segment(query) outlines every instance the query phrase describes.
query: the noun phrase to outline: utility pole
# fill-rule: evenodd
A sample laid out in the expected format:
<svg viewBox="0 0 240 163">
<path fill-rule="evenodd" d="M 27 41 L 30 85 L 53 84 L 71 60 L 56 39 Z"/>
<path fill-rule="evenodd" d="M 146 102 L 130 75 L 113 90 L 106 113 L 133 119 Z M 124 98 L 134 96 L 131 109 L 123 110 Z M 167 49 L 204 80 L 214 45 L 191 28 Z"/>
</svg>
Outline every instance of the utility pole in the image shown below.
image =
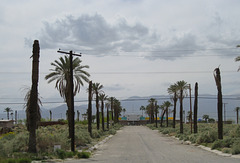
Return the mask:
<svg viewBox="0 0 240 163">
<path fill-rule="evenodd" d="M 74 121 L 74 99 L 73 88 L 74 90 L 73 85 L 73 66 L 72 64 L 73 56 L 77 56 L 81 57 L 81 53 L 79 54 L 73 54 L 73 52 L 71 51 L 67 52 L 61 51 L 60 49 L 56 52 L 66 54 L 70 56 L 70 79 L 71 83 L 70 81 L 71 97 L 70 95 L 71 103 L 70 108 L 68 114 L 70 114 L 69 117 L 70 117 L 69 120 L 70 124 L 69 122 L 70 133 L 68 134 L 70 134 L 71 142 L 71 151 L 75 152 L 75 129 L 74 124 L 75 126 Z"/>
<path fill-rule="evenodd" d="M 226 124 L 226 108 L 225 110 L 226 104 L 229 104 L 227 103 L 223 103 L 224 107 L 224 124 Z"/>
<path fill-rule="evenodd" d="M 191 128 L 191 134 L 192 132 L 192 109 L 191 96 L 191 84 L 189 84 L 189 88 L 190 102 L 190 116 L 189 114 L 190 118 Z"/>
</svg>

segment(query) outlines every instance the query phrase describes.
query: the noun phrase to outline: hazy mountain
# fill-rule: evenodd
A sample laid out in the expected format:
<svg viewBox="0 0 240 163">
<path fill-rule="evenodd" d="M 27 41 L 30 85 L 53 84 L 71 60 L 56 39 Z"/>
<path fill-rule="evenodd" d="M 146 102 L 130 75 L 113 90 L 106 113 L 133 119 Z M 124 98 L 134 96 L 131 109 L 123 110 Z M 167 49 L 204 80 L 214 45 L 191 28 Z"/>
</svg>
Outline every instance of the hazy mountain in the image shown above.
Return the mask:
<svg viewBox="0 0 240 163">
<path fill-rule="evenodd" d="M 154 96 L 141 97 L 137 96 L 133 96 L 126 99 L 121 100 L 121 104 L 123 108 L 126 108 L 126 113 L 124 114 L 142 114 L 142 112 L 138 109 L 142 106 L 144 106 L 148 105 L 148 101 L 150 98 L 154 98 L 158 101 L 158 105 L 160 105 L 165 101 L 170 100 L 169 96 L 159 95 L 152 95 Z M 198 102 L 198 118 L 200 118 L 205 114 L 209 115 L 212 118 L 217 118 L 217 97 L 213 95 L 209 95 L 203 94 L 205 95 L 199 95 Z M 235 120 L 236 118 L 236 114 L 233 109 L 240 105 L 240 95 L 235 95 L 233 96 L 223 96 L 223 102 L 227 104 L 225 104 L 226 116 L 226 120 L 230 119 Z M 51 110 L 53 115 L 53 119 L 57 120 L 58 119 L 66 119 L 66 112 L 67 108 L 66 104 L 64 104 L 57 107 L 49 109 L 41 108 L 41 112 L 42 118 L 49 119 L 49 110 Z M 78 109 L 79 110 L 81 115 L 79 119 L 83 119 L 82 116 L 83 113 L 86 113 L 88 105 L 81 105 L 79 106 L 75 105 L 75 113 Z M 186 113 L 190 110 L 190 99 L 191 98 L 187 97 L 183 99 L 183 106 Z M 25 115 L 26 115 L 24 110 L 20 110 L 19 112 L 18 110 L 18 117 L 21 119 L 25 119 Z M 93 108 L 93 114 L 96 114 L 95 102 L 94 100 L 92 104 Z M 177 117 L 179 117 L 179 102 L 178 100 L 177 107 Z M 194 101 L 194 97 L 192 97 L 192 109 L 193 111 Z M 169 108 L 173 110 L 173 107 Z"/>
</svg>

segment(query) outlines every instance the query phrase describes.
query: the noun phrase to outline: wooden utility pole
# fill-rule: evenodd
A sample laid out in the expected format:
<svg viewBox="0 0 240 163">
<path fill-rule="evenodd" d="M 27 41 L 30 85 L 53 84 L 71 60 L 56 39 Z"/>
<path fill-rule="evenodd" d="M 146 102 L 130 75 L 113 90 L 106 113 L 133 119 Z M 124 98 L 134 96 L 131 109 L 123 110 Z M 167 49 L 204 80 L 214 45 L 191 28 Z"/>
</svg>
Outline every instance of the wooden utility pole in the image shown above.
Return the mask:
<svg viewBox="0 0 240 163">
<path fill-rule="evenodd" d="M 77 56 L 81 57 L 81 54 L 73 54 L 73 52 L 72 51 L 66 52 L 60 50 L 56 51 L 59 53 L 68 54 L 70 57 L 70 86 L 71 92 L 70 96 L 71 102 L 70 108 L 68 114 L 69 112 L 69 131 L 70 131 L 69 135 L 71 139 L 71 151 L 75 152 L 75 131 L 74 124 L 75 126 L 74 117 L 74 97 L 73 88 L 74 90 L 73 85 L 73 66 L 72 64 L 73 56 Z"/>
<path fill-rule="evenodd" d="M 198 84 L 196 81 L 195 86 L 195 93 L 194 108 L 194 133 L 197 133 L 198 132 L 197 125 L 197 119 L 198 105 Z"/>
</svg>

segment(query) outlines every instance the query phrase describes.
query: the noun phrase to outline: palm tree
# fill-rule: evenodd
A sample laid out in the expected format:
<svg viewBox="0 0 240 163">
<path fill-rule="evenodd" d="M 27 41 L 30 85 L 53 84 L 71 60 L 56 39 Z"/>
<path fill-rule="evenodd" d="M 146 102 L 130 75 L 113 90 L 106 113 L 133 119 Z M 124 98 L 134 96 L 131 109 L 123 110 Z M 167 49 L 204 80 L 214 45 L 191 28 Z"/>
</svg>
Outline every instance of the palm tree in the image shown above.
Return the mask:
<svg viewBox="0 0 240 163">
<path fill-rule="evenodd" d="M 194 107 L 194 133 L 197 133 L 198 130 L 197 125 L 197 118 L 198 104 L 198 84 L 196 81 L 195 86 L 195 92 Z"/>
<path fill-rule="evenodd" d="M 150 123 L 154 123 L 154 104 L 156 100 L 153 98 L 149 99 L 148 102 L 149 102 L 151 107 L 150 114 Z"/>
<path fill-rule="evenodd" d="M 239 119 L 239 115 L 240 107 L 236 107 L 235 110 L 236 111 L 237 123 L 238 125 Z"/>
<path fill-rule="evenodd" d="M 8 113 L 7 114 L 7 118 L 9 121 L 9 113 L 13 111 L 11 108 L 7 107 L 8 108 L 5 108 L 4 112 Z"/>
<path fill-rule="evenodd" d="M 172 98 L 172 99 L 174 103 L 173 107 L 174 105 L 173 114 L 173 128 L 175 128 L 175 123 L 176 125 L 175 121 L 176 123 L 176 106 L 178 98 L 178 93 L 177 95 L 178 92 L 177 85 L 175 84 L 171 85 L 170 86 L 168 89 L 168 93 L 172 95 L 173 95 Z"/>
<path fill-rule="evenodd" d="M 218 139 L 223 139 L 223 124 L 222 109 L 223 102 L 222 101 L 222 89 L 221 82 L 220 69 L 218 68 L 217 67 L 214 71 L 214 76 L 218 92 L 218 101 L 217 105 L 218 115 Z"/>
<path fill-rule="evenodd" d="M 169 107 L 173 106 L 172 105 L 171 102 L 167 101 L 165 101 L 163 105 L 164 105 L 166 109 L 165 108 L 166 112 L 166 124 L 168 128 L 168 119 Z"/>
<path fill-rule="evenodd" d="M 102 130 L 104 131 L 105 130 L 104 127 L 104 101 L 108 98 L 106 97 L 108 96 L 103 93 L 102 92 L 99 96 L 99 98 L 101 102 L 101 108 L 102 122 Z"/>
<path fill-rule="evenodd" d="M 98 131 L 100 129 L 100 125 L 99 110 L 99 93 L 103 93 L 103 91 L 101 90 L 103 87 L 104 86 L 99 83 L 93 83 L 92 88 L 93 94 L 97 95 L 96 96 L 96 112 L 97 126 Z"/>
<path fill-rule="evenodd" d="M 179 95 L 180 109 L 180 133 L 183 133 L 183 100 L 186 95 L 187 95 L 186 90 L 187 90 L 189 86 L 188 87 L 187 81 L 186 83 L 183 79 L 182 81 L 178 81 L 176 82 L 177 90 L 179 91 Z"/>
<path fill-rule="evenodd" d="M 70 121 L 71 109 L 71 82 L 75 83 L 74 84 L 73 93 L 74 96 L 78 93 L 80 92 L 80 87 L 84 85 L 83 81 L 88 82 L 89 82 L 89 79 L 90 75 L 87 71 L 83 70 L 90 67 L 87 65 L 81 65 L 82 61 L 78 58 L 73 59 L 72 65 L 73 71 L 73 81 L 71 81 L 70 76 L 70 57 L 66 56 L 62 57 L 60 57 L 59 60 L 55 60 L 51 65 L 54 66 L 54 69 L 50 69 L 51 73 L 45 76 L 45 79 L 49 81 L 47 82 L 50 83 L 54 81 L 56 81 L 55 88 L 59 91 L 60 95 L 64 99 L 67 104 L 68 110 L 68 116 L 67 116 L 69 128 L 69 135 L 71 138 L 71 132 L 72 134 Z"/>
<path fill-rule="evenodd" d="M 239 56 L 235 58 L 236 63 L 237 62 L 240 61 L 240 56 Z M 238 69 L 239 72 L 240 68 L 240 66 Z M 236 46 L 239 47 L 240 47 L 240 45 Z"/>
<path fill-rule="evenodd" d="M 140 109 L 141 112 L 142 110 L 142 118 L 143 116 L 143 111 L 145 111 L 147 109 L 143 106 L 141 106 Z"/>
</svg>

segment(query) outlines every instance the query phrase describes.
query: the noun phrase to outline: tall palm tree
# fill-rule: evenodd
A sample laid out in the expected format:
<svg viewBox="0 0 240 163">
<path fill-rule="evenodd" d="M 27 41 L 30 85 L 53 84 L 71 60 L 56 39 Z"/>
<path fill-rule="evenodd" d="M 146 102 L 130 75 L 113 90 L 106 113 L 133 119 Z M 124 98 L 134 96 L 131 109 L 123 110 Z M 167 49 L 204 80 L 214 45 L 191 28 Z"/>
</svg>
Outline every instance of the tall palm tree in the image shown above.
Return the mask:
<svg viewBox="0 0 240 163">
<path fill-rule="evenodd" d="M 93 83 L 92 89 L 94 95 L 95 93 L 96 97 L 96 112 L 97 126 L 98 131 L 100 128 L 100 124 L 99 109 L 99 93 L 103 93 L 103 91 L 101 90 L 103 87 L 104 86 L 99 83 Z"/>
<path fill-rule="evenodd" d="M 103 94 L 105 93 L 100 93 L 99 98 L 101 102 L 101 109 L 102 123 L 102 130 L 104 131 L 105 130 L 104 127 L 104 102 L 107 98 L 107 95 Z"/>
<path fill-rule="evenodd" d="M 55 60 L 51 65 L 55 68 L 54 69 L 50 69 L 51 73 L 45 76 L 45 79 L 49 81 L 47 82 L 50 83 L 54 81 L 56 81 L 55 88 L 59 91 L 60 95 L 64 99 L 67 104 L 68 109 L 70 113 L 71 107 L 71 82 L 72 82 L 70 78 L 70 57 L 68 56 L 63 56 L 65 57 L 60 57 L 59 60 Z M 89 83 L 89 79 L 90 75 L 87 71 L 83 70 L 90 67 L 87 65 L 81 65 L 81 61 L 82 62 L 79 58 L 75 58 L 72 63 L 73 73 L 73 81 L 74 85 L 73 92 L 74 96 L 78 93 L 80 92 L 80 87 L 84 85 L 84 81 Z M 71 126 L 70 121 L 70 114 L 68 114 L 67 119 L 68 117 L 69 132 L 69 136 L 70 136 L 72 132 L 70 130 Z"/>
<path fill-rule="evenodd" d="M 178 92 L 177 85 L 175 84 L 171 85 L 170 86 L 167 91 L 168 91 L 168 93 L 172 95 L 172 99 L 174 103 L 173 107 L 174 105 L 173 114 L 173 128 L 175 128 L 175 123 L 176 125 L 175 121 L 176 123 L 176 106 L 178 98 L 178 93 L 177 95 Z"/>
<path fill-rule="evenodd" d="M 7 114 L 7 118 L 9 121 L 9 113 L 13 111 L 11 108 L 7 107 L 8 108 L 5 108 L 4 112 L 8 113 Z"/>
<path fill-rule="evenodd" d="M 222 109 L 223 102 L 222 101 L 222 91 L 221 80 L 220 69 L 218 68 L 217 67 L 214 71 L 214 76 L 218 92 L 218 101 L 217 105 L 218 115 L 218 139 L 223 139 L 223 124 Z"/>
<path fill-rule="evenodd" d="M 166 114 L 166 124 L 168 128 L 168 121 L 169 107 L 173 106 L 172 105 L 171 102 L 167 101 L 166 101 L 162 104 L 165 106 Z"/>
<path fill-rule="evenodd" d="M 154 123 L 154 104 L 156 100 L 153 98 L 149 99 L 148 102 L 149 102 L 151 107 L 150 114 L 150 123 Z"/>
<path fill-rule="evenodd" d="M 238 125 L 239 119 L 239 115 L 240 107 L 236 107 L 235 109 L 236 113 L 237 123 Z"/>
<path fill-rule="evenodd" d="M 186 90 L 187 90 L 189 86 L 188 87 L 187 81 L 186 83 L 183 79 L 182 81 L 178 81 L 176 82 L 177 90 L 179 91 L 179 95 L 180 109 L 180 133 L 183 133 L 183 100 L 184 98 L 187 94 Z"/>
<path fill-rule="evenodd" d="M 165 113 L 166 109 L 165 111 L 165 107 L 162 103 L 162 105 L 160 105 L 160 109 L 162 110 L 161 115 L 160 126 L 163 127 L 163 121 Z"/>
</svg>

